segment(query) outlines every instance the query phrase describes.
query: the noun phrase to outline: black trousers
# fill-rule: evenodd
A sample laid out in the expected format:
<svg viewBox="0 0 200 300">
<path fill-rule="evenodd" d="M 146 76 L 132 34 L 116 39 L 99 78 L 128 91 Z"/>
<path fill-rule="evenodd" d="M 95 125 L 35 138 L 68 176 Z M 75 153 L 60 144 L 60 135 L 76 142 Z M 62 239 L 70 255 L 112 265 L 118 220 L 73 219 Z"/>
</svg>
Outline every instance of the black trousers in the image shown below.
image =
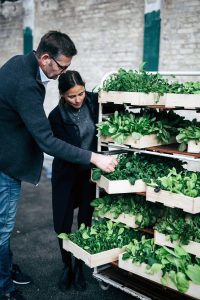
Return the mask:
<svg viewBox="0 0 200 300">
<path fill-rule="evenodd" d="M 77 221 L 79 228 L 82 222 L 87 226 L 91 226 L 92 217 L 93 209 L 90 205 L 90 203 L 95 197 L 95 184 L 90 182 L 90 170 L 76 172 L 78 173 L 72 178 L 66 178 L 62 176 L 52 176 L 52 200 L 53 214 L 54 228 L 57 234 L 62 233 L 70 233 L 72 228 L 74 212 L 74 208 L 78 206 L 78 216 Z M 61 252 L 63 263 L 67 264 L 69 260 L 69 254 L 63 250 L 62 245 L 62 240 L 59 240 L 59 244 Z"/>
</svg>

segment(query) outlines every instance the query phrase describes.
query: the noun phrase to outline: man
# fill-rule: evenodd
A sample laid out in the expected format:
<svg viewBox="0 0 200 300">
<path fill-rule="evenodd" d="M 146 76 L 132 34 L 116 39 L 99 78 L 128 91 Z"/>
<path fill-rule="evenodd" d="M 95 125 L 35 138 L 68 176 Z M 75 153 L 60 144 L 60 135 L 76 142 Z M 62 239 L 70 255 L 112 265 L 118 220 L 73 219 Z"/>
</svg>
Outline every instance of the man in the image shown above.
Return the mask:
<svg viewBox="0 0 200 300">
<path fill-rule="evenodd" d="M 55 31 L 50 31 L 42 37 L 36 52 L 32 52 L 27 55 L 19 55 L 12 58 L 0 68 L 0 300 L 21 300 L 25 299 L 21 293 L 16 290 L 12 276 L 12 257 L 9 244 L 10 236 L 14 227 L 17 207 L 20 195 L 21 181 L 25 181 L 37 185 L 40 178 L 43 162 L 43 151 L 48 154 L 74 163 L 83 164 L 92 163 L 106 172 L 113 172 L 117 163 L 116 159 L 110 156 L 106 156 L 81 149 L 66 143 L 54 137 L 51 130 L 43 108 L 43 103 L 45 96 L 45 87 L 50 79 L 55 79 L 68 68 L 71 63 L 72 57 L 78 53 L 73 42 L 66 34 Z"/>
</svg>

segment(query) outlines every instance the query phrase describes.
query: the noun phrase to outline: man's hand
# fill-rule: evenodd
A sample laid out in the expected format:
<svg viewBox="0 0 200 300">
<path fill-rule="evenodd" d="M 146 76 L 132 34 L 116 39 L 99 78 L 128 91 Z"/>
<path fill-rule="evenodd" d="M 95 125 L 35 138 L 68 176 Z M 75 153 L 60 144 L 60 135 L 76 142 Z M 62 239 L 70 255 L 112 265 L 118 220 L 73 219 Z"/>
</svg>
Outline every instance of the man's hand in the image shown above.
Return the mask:
<svg viewBox="0 0 200 300">
<path fill-rule="evenodd" d="M 92 152 L 91 160 L 91 164 L 92 163 L 97 166 L 101 170 L 106 172 L 109 173 L 114 171 L 116 166 L 117 166 L 118 162 L 116 158 L 110 155 L 105 155 L 99 154 Z"/>
</svg>

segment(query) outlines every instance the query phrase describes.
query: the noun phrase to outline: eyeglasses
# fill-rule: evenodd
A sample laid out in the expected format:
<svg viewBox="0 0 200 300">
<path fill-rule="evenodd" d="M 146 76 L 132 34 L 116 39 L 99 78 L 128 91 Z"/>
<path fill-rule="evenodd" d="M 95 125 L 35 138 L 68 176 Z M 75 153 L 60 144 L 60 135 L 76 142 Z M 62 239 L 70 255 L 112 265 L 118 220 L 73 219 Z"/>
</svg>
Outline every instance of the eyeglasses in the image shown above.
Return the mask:
<svg viewBox="0 0 200 300">
<path fill-rule="evenodd" d="M 57 65 L 62 71 L 62 72 L 66 70 L 69 66 L 70 65 L 64 66 L 60 65 L 54 58 L 55 57 L 51 57 L 51 58 Z"/>
</svg>

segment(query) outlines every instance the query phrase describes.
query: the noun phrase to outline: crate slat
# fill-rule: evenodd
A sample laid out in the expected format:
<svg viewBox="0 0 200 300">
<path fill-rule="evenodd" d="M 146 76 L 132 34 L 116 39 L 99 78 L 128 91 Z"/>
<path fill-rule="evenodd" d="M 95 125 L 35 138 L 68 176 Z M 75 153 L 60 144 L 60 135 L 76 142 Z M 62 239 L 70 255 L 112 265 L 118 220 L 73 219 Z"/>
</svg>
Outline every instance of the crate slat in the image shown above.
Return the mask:
<svg viewBox="0 0 200 300">
<path fill-rule="evenodd" d="M 140 140 L 134 140 L 130 135 L 123 143 L 123 145 L 131 146 L 130 147 L 139 149 L 156 146 L 169 144 L 173 144 L 176 140 L 175 137 L 170 138 L 169 142 L 167 143 L 163 143 L 165 142 L 158 141 L 157 137 L 155 134 L 152 134 L 148 135 L 142 136 Z M 111 138 L 113 137 L 107 136 L 108 137 L 101 136 L 100 139 L 100 141 L 104 143 L 109 143 L 109 142 L 122 146 L 119 144 L 115 143 L 115 141 Z"/>
<path fill-rule="evenodd" d="M 200 197 L 193 198 L 193 197 L 186 196 L 182 194 L 172 193 L 168 191 L 162 190 L 156 193 L 152 187 L 147 186 L 146 191 L 146 200 L 152 202 L 157 202 L 162 203 L 166 206 L 174 208 L 175 207 L 182 209 L 187 212 L 194 214 L 196 214 L 200 212 Z"/>
<path fill-rule="evenodd" d="M 165 246 L 173 248 L 177 245 L 180 244 L 176 241 L 172 242 L 169 240 L 168 240 L 166 235 L 161 233 L 156 230 L 154 232 L 154 238 L 155 244 L 163 246 Z M 181 246 L 186 252 L 194 255 L 198 257 L 200 257 L 200 243 L 195 242 L 191 241 L 190 241 L 188 245 L 181 245 Z"/>
<path fill-rule="evenodd" d="M 136 106 L 156 105 L 165 105 L 165 100 L 166 96 L 161 96 L 157 93 L 150 93 L 148 94 L 140 92 L 132 92 L 112 91 L 107 92 L 105 91 L 101 91 L 99 95 L 99 103 L 109 103 L 111 102 L 115 104 L 124 104 L 124 103 Z"/>
<path fill-rule="evenodd" d="M 109 219 L 113 221 L 113 222 L 117 222 L 125 224 L 130 227 L 133 228 L 138 228 L 138 226 L 135 222 L 135 216 L 132 216 L 124 213 L 120 214 L 117 218 L 114 218 L 114 214 L 109 212 L 108 212 L 101 216 L 103 219 L 104 217 Z"/>
<path fill-rule="evenodd" d="M 63 240 L 63 249 L 72 253 L 76 258 L 80 259 L 85 262 L 85 264 L 91 268 L 92 268 L 106 264 L 114 261 L 118 259 L 118 255 L 123 252 L 125 247 L 121 248 L 116 248 L 98 253 L 96 254 L 91 254 L 87 252 L 87 251 L 80 247 L 76 244 L 69 240 Z"/>
<path fill-rule="evenodd" d="M 122 260 L 122 255 L 124 254 L 120 254 L 119 257 L 118 265 L 120 268 L 130 272 L 138 275 L 145 278 L 157 283 L 161 284 L 161 281 L 162 273 L 160 272 L 156 274 L 152 275 L 146 273 L 145 270 L 147 265 L 144 263 L 143 263 L 139 265 L 134 264 L 131 259 L 126 260 Z M 189 287 L 188 291 L 183 294 L 190 296 L 191 296 L 199 300 L 200 292 L 200 285 L 197 285 L 193 283 L 190 281 L 189 283 Z M 172 289 L 177 291 L 177 289 L 175 285 L 170 281 L 166 286 Z"/>
<path fill-rule="evenodd" d="M 146 184 L 141 179 L 137 180 L 136 181 L 134 185 L 131 185 L 129 181 L 127 180 L 110 180 L 106 178 L 106 177 L 102 175 L 100 179 L 96 181 L 92 180 L 92 181 L 97 183 L 98 186 L 102 188 L 109 194 L 128 193 L 141 192 L 145 192 L 146 190 Z"/>
<path fill-rule="evenodd" d="M 200 94 L 179 94 L 168 93 L 166 96 L 165 103 L 166 107 L 182 107 L 190 109 L 200 108 Z"/>
<path fill-rule="evenodd" d="M 200 153 L 200 140 L 199 142 L 194 140 L 192 140 L 188 142 L 187 152 L 196 153 Z"/>
</svg>

